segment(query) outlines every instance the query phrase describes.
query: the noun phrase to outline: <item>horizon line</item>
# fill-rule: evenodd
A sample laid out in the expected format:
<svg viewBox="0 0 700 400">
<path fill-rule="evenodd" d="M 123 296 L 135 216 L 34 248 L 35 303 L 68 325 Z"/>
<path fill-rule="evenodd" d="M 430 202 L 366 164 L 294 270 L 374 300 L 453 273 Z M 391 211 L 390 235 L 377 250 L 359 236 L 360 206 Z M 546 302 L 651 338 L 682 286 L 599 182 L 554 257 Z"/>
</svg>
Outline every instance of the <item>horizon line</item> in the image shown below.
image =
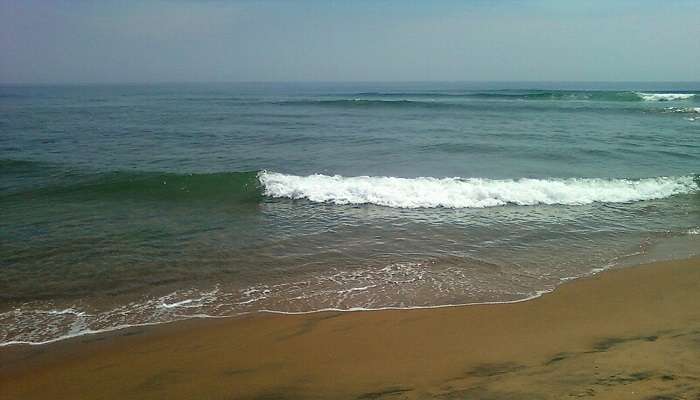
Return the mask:
<svg viewBox="0 0 700 400">
<path fill-rule="evenodd" d="M 381 83 L 386 84 L 431 83 L 668 83 L 678 84 L 687 83 L 699 84 L 700 80 L 608 80 L 488 80 L 247 80 L 243 81 L 225 80 L 213 80 L 209 81 L 94 81 L 57 81 L 53 82 L 49 81 L 45 82 L 4 82 L 0 81 L 0 86 L 75 86 L 98 85 L 154 85 L 177 84 L 349 84 L 353 83 L 358 84 L 376 84 Z"/>
</svg>

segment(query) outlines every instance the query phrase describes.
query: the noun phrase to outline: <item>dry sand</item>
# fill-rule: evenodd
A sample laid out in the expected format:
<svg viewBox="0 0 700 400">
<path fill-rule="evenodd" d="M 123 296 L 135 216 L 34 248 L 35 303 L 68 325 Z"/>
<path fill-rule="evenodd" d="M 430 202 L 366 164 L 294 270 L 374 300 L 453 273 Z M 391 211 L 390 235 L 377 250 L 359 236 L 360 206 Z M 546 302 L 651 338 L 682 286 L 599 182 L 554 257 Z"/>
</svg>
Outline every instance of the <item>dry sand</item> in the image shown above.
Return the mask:
<svg viewBox="0 0 700 400">
<path fill-rule="evenodd" d="M 285 315 L 259 314 L 241 318 L 187 321 L 151 327 L 133 328 L 101 335 L 86 336 L 43 346 L 16 346 L 0 348 L 0 399 L 300 399 L 562 399 L 573 398 L 630 399 L 700 399 L 700 258 L 688 260 L 659 263 L 603 273 L 595 277 L 574 281 L 541 298 L 521 303 L 416 310 Z"/>
</svg>

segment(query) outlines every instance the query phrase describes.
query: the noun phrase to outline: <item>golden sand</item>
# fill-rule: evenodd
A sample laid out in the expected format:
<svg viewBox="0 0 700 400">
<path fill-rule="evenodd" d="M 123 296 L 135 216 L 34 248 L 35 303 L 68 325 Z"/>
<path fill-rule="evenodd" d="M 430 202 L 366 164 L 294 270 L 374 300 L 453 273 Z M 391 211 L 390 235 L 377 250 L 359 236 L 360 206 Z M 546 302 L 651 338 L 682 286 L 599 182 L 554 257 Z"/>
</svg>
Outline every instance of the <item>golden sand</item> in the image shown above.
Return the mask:
<svg viewBox="0 0 700 400">
<path fill-rule="evenodd" d="M 700 258 L 682 261 L 664 262 L 602 273 L 596 277 L 576 280 L 540 298 L 522 303 L 414 310 L 287 315 L 265 314 L 214 320 L 193 320 L 158 326 L 133 328 L 101 335 L 86 336 L 43 346 L 16 346 L 0 348 L 0 399 L 300 399 L 561 399 L 576 398 L 625 399 L 700 399 Z"/>
</svg>

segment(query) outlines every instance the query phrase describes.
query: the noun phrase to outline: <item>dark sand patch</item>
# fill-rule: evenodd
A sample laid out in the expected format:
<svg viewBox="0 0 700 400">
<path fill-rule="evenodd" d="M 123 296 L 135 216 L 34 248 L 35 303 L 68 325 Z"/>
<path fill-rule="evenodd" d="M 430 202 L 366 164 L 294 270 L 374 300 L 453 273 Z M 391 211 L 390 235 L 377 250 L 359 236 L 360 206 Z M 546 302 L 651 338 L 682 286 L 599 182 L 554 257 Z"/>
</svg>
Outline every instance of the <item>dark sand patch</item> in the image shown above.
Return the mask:
<svg viewBox="0 0 700 400">
<path fill-rule="evenodd" d="M 357 397 L 358 400 L 371 400 L 389 398 L 395 399 L 398 396 L 411 391 L 414 389 L 408 388 L 398 388 L 390 388 L 384 389 L 380 391 L 372 392 L 365 393 Z"/>
<path fill-rule="evenodd" d="M 468 376 L 483 377 L 490 377 L 503 374 L 511 373 L 525 368 L 525 366 L 512 362 L 506 362 L 502 363 L 480 364 L 468 371 Z"/>
<path fill-rule="evenodd" d="M 295 331 L 278 336 L 277 339 L 281 341 L 307 334 L 320 322 L 325 320 L 335 318 L 342 314 L 340 313 L 320 313 L 316 314 L 308 314 L 312 315 L 302 323 Z"/>
</svg>

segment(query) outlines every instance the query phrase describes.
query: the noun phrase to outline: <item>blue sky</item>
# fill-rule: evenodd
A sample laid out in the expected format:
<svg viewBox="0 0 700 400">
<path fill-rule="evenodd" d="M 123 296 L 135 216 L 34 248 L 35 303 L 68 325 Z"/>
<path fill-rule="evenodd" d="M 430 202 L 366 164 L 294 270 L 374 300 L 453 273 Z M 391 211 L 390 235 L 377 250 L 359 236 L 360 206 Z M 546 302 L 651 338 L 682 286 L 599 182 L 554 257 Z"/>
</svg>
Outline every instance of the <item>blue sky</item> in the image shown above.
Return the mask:
<svg viewBox="0 0 700 400">
<path fill-rule="evenodd" d="M 468 0 L 462 1 L 368 0 L 324 1 L 320 0 L 158 1 L 72 1 L 0 0 L 0 81 L 28 83 L 58 82 L 284 81 L 423 81 L 427 80 L 640 81 L 700 81 L 700 1 L 672 0 L 662 1 Z"/>
</svg>

